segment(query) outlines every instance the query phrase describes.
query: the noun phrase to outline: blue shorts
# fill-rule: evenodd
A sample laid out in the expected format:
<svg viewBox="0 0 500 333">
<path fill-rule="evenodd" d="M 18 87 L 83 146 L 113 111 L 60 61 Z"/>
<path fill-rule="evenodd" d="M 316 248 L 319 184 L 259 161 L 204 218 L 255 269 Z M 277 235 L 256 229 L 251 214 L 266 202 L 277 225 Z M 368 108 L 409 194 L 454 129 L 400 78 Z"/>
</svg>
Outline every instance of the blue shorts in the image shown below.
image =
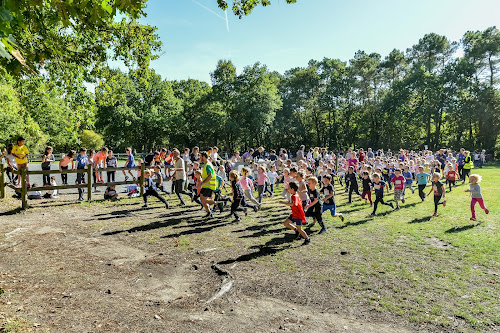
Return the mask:
<svg viewBox="0 0 500 333">
<path fill-rule="evenodd" d="M 332 216 L 335 216 L 336 214 L 336 206 L 335 204 L 331 205 L 327 205 L 323 204 L 322 207 L 322 213 L 324 213 L 324 212 L 329 210 L 330 211 Z"/>
<path fill-rule="evenodd" d="M 302 226 L 304 223 L 305 222 L 301 219 L 298 219 L 292 218 L 291 214 L 288 218 L 290 220 L 298 226 Z"/>
</svg>

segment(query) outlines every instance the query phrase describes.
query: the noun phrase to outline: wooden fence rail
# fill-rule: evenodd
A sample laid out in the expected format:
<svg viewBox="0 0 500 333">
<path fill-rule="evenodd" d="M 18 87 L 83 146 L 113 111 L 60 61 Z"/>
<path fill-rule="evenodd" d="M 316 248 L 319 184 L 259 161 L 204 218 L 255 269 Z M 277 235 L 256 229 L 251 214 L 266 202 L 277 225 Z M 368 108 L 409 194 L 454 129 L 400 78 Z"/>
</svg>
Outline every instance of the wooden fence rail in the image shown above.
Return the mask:
<svg viewBox="0 0 500 333">
<path fill-rule="evenodd" d="M 14 170 L 13 173 L 18 175 L 21 180 L 20 187 L 5 183 L 5 175 L 6 169 L 4 164 L 0 163 L 0 199 L 5 198 L 5 188 L 6 186 L 17 192 L 21 192 L 22 209 L 28 209 L 28 192 L 48 190 L 54 190 L 82 188 L 87 188 L 87 200 L 92 201 L 92 187 L 119 185 L 136 184 L 136 181 L 124 181 L 99 183 L 93 183 L 92 171 L 96 171 L 90 166 L 86 169 L 49 170 L 42 170 L 30 171 L 25 169 L 19 170 Z M 80 184 L 36 187 L 32 187 L 28 188 L 27 179 L 29 175 L 60 174 L 68 174 L 70 173 L 75 173 L 86 174 L 86 182 Z M 144 192 L 144 177 L 145 165 L 141 163 L 141 166 L 130 168 L 109 168 L 96 170 L 100 172 L 107 171 L 115 171 L 140 170 L 139 184 L 140 188 L 140 195 L 142 196 Z"/>
</svg>

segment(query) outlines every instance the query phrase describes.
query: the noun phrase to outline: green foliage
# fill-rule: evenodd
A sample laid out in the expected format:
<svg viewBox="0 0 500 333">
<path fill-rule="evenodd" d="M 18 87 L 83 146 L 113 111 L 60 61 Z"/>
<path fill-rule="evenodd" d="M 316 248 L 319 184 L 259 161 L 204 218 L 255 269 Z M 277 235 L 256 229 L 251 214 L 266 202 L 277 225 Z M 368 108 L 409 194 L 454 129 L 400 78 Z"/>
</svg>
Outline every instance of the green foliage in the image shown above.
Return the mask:
<svg viewBox="0 0 500 333">
<path fill-rule="evenodd" d="M 79 134 L 80 145 L 87 148 L 88 149 L 92 149 L 97 150 L 103 147 L 104 145 L 104 141 L 101 135 L 98 134 L 91 130 L 84 130 Z"/>
<path fill-rule="evenodd" d="M 232 7 L 233 13 L 240 18 L 245 15 L 249 15 L 255 7 L 259 5 L 259 4 L 263 6 L 267 6 L 271 4 L 271 0 L 235 0 Z M 217 0 L 219 7 L 225 11 L 228 7 L 228 2 L 224 0 Z M 289 4 L 296 3 L 297 0 L 285 0 Z"/>
<path fill-rule="evenodd" d="M 63 67 L 67 64 L 75 64 L 89 73 L 86 79 L 91 80 L 102 66 L 106 64 L 107 57 L 124 61 L 128 65 L 136 65 L 140 68 L 147 68 L 150 60 L 157 57 L 152 53 L 159 51 L 161 45 L 153 27 L 139 24 L 136 20 L 144 15 L 145 0 L 114 0 L 56 1 L 4 0 L 0 9 L 0 65 L 4 65 L 9 73 L 16 75 L 39 73 L 48 62 Z M 125 17 L 119 22 L 114 21 L 117 10 Z"/>
</svg>

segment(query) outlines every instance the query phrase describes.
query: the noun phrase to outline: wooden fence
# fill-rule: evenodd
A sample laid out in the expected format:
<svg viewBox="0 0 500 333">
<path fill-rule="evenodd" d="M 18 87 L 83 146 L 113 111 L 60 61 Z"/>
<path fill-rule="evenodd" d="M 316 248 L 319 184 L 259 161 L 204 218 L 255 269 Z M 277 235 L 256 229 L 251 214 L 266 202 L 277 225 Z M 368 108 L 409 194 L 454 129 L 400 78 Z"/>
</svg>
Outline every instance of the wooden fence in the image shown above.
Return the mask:
<svg viewBox="0 0 500 333">
<path fill-rule="evenodd" d="M 11 188 L 15 191 L 21 193 L 22 209 L 28 209 L 28 192 L 50 190 L 55 190 L 81 188 L 87 188 L 87 200 L 92 201 L 92 188 L 103 186 L 135 184 L 138 182 L 134 181 L 124 181 L 100 183 L 101 182 L 93 183 L 93 179 L 92 175 L 93 169 L 90 165 L 87 169 L 57 170 L 42 170 L 32 171 L 24 169 L 12 172 L 21 178 L 20 188 L 10 184 L 5 184 L 5 178 L 4 174 L 6 170 L 3 164 L 0 162 L 0 199 L 5 198 L 5 187 L 7 186 Z M 53 174 L 67 174 L 70 173 L 81 173 L 86 174 L 86 183 L 70 185 L 46 186 L 28 187 L 27 178 L 28 175 Z M 140 194 L 143 195 L 144 191 L 144 175 L 145 167 L 143 163 L 142 165 L 131 168 L 113 168 L 99 169 L 100 172 L 109 171 L 113 171 L 140 170 L 141 174 L 139 178 Z"/>
<path fill-rule="evenodd" d="M 31 154 L 31 152 L 28 156 L 28 160 L 30 163 L 33 162 L 42 162 L 42 158 L 44 154 Z M 113 155 L 115 156 L 117 160 L 127 160 L 128 156 L 126 153 L 114 153 Z M 54 157 L 56 161 L 60 161 L 66 154 L 62 153 L 57 154 L 53 153 Z M 138 154 L 133 156 L 136 158 L 142 158 L 144 154 Z"/>
</svg>

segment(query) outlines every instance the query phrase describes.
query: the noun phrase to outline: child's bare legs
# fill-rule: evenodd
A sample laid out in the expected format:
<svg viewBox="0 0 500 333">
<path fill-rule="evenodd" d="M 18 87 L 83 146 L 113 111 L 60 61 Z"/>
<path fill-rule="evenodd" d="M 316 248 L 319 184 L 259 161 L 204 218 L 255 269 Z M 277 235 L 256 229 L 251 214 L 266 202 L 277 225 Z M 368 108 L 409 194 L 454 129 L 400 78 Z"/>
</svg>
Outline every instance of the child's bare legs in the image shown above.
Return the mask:
<svg viewBox="0 0 500 333">
<path fill-rule="evenodd" d="M 308 237 L 308 236 L 304 230 L 303 231 L 302 226 L 298 225 L 297 224 L 296 228 L 300 235 L 305 239 L 309 238 Z"/>
<path fill-rule="evenodd" d="M 284 226 L 294 231 L 298 231 L 296 227 L 293 225 L 291 220 L 287 219 L 283 222 Z"/>
</svg>

